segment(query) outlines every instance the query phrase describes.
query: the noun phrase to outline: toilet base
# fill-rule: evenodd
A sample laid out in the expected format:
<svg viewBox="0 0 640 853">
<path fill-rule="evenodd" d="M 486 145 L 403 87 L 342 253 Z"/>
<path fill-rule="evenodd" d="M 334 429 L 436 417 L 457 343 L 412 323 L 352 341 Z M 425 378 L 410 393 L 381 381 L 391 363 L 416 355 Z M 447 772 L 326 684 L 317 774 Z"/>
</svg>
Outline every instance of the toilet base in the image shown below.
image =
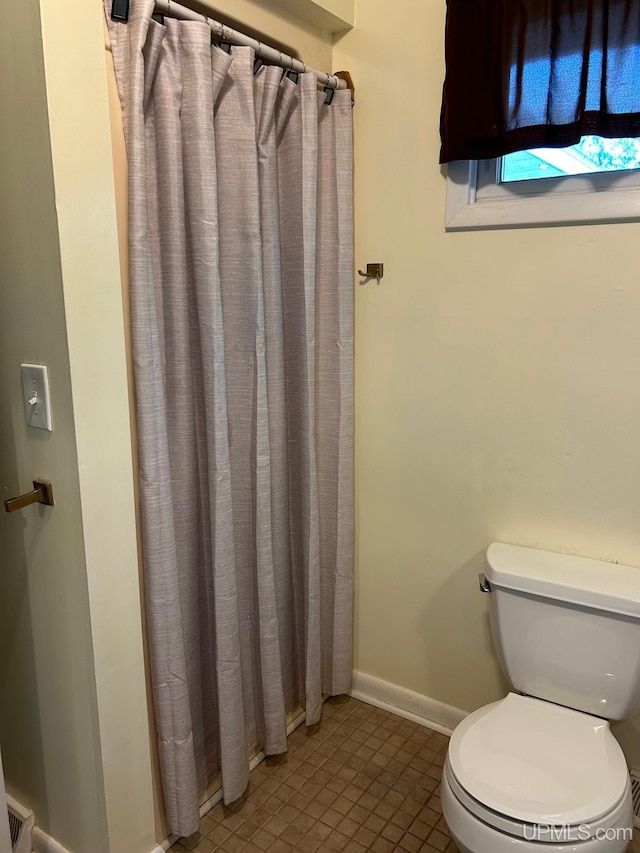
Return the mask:
<svg viewBox="0 0 640 853">
<path fill-rule="evenodd" d="M 573 843 L 558 843 L 529 841 L 503 833 L 481 821 L 469 812 L 455 796 L 444 772 L 441 784 L 441 797 L 443 814 L 451 835 L 461 853 L 542 853 L 547 850 L 551 853 L 624 853 L 631 840 L 623 835 L 616 838 L 594 838 Z M 630 800 L 626 809 L 629 813 L 625 820 L 619 822 L 620 826 L 611 828 L 621 830 L 632 825 L 632 807 Z"/>
</svg>

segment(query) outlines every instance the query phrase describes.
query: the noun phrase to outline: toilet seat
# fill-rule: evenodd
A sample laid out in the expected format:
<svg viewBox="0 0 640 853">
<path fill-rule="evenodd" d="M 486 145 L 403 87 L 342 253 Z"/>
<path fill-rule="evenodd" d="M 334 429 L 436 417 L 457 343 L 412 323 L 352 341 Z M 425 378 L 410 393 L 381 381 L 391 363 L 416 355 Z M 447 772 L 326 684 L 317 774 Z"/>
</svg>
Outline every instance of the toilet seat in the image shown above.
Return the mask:
<svg viewBox="0 0 640 853">
<path fill-rule="evenodd" d="M 612 827 L 627 827 L 632 825 L 631 813 L 631 798 L 630 783 L 626 793 L 611 811 L 594 821 L 571 825 L 562 823 L 548 824 L 544 822 L 530 823 L 516 820 L 508 816 L 495 812 L 471 797 L 456 780 L 447 759 L 443 771 L 443 788 L 447 787 L 460 806 L 488 827 L 503 835 L 528 841 L 535 838 L 537 842 L 564 844 L 580 843 L 598 837 L 599 831 L 610 832 Z"/>
<path fill-rule="evenodd" d="M 629 786 L 628 771 L 622 750 L 611 733 L 608 721 L 541 700 L 510 693 L 507 697 L 468 716 L 453 733 L 449 747 L 446 771 L 452 791 L 465 808 L 485 823 L 512 836 L 527 837 L 527 828 L 544 825 L 563 827 L 562 833 L 550 836 L 549 841 L 584 840 L 586 831 L 594 835 L 598 828 L 615 825 L 617 812 L 626 808 Z"/>
<path fill-rule="evenodd" d="M 553 850 L 564 853 L 623 853 L 627 850 L 633 821 L 633 808 L 630 785 L 627 798 L 610 814 L 608 830 L 603 834 L 595 835 L 585 840 L 582 833 L 575 839 L 561 839 L 554 835 L 548 835 L 540 840 L 529 840 L 530 834 L 524 834 L 520 837 L 504 832 L 472 814 L 458 799 L 453 792 L 448 779 L 450 773 L 444 772 L 441 785 L 442 810 L 451 835 L 461 853 L 542 853 Z M 612 828 L 616 837 L 612 838 Z"/>
</svg>

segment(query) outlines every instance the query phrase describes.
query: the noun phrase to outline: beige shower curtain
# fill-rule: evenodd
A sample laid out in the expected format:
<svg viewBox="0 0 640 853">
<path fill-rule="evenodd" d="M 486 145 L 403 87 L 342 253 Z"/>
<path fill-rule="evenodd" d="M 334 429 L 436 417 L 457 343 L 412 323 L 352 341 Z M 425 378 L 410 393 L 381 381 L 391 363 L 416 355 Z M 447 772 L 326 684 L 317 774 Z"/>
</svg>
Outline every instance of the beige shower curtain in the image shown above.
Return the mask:
<svg viewBox="0 0 640 853">
<path fill-rule="evenodd" d="M 254 53 L 248 48 L 233 47 L 230 55 L 212 44 L 205 22 L 153 21 L 154 0 L 131 0 L 129 23 L 108 23 L 123 111 L 129 163 L 131 311 L 139 436 L 146 595 L 155 704 L 165 799 L 172 831 L 185 836 L 197 830 L 199 798 L 220 770 L 226 803 L 240 797 L 248 784 L 249 752 L 259 745 L 269 754 L 286 751 L 286 712 L 304 706 L 308 725 L 319 721 L 323 695 L 348 691 L 351 673 L 352 571 L 352 377 L 353 321 L 352 134 L 350 93 L 338 91 L 329 106 L 310 73 L 293 83 L 276 67 L 263 67 L 254 75 Z"/>
</svg>

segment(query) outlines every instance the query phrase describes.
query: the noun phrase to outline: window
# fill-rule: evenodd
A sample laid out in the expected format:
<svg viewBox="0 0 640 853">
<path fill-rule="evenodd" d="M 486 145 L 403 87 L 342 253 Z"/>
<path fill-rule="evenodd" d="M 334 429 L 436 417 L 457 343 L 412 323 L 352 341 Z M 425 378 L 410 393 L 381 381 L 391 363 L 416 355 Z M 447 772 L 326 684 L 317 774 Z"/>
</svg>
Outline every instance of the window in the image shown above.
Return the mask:
<svg viewBox="0 0 640 853">
<path fill-rule="evenodd" d="M 626 142 L 640 137 L 640 20 L 637 0 L 554 0 L 553 4 L 532 0 L 447 0 L 445 39 L 445 74 L 440 124 L 441 138 L 440 163 L 448 163 L 447 226 L 448 230 L 640 219 L 640 163 Z M 601 161 L 608 146 L 610 162 L 616 145 L 631 156 L 620 168 L 604 169 Z"/>
<path fill-rule="evenodd" d="M 448 172 L 446 228 L 451 231 L 491 228 L 640 220 L 640 140 L 633 138 L 609 139 L 596 136 L 584 136 L 578 144 L 564 148 L 542 148 L 516 152 L 491 160 L 450 162 Z"/>
</svg>

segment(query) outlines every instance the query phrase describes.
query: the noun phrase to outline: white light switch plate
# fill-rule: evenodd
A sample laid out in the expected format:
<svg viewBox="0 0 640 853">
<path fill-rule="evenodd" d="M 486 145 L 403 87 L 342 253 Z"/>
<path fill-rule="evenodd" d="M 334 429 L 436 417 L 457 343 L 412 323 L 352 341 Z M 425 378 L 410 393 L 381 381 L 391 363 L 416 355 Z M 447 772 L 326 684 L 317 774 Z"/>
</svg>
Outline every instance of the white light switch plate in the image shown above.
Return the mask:
<svg viewBox="0 0 640 853">
<path fill-rule="evenodd" d="M 26 421 L 28 426 L 52 431 L 52 425 L 48 378 L 47 367 L 42 365 L 21 364 L 22 383 Z"/>
</svg>

